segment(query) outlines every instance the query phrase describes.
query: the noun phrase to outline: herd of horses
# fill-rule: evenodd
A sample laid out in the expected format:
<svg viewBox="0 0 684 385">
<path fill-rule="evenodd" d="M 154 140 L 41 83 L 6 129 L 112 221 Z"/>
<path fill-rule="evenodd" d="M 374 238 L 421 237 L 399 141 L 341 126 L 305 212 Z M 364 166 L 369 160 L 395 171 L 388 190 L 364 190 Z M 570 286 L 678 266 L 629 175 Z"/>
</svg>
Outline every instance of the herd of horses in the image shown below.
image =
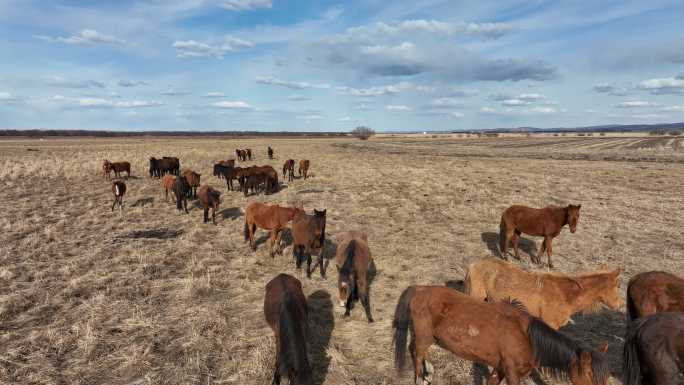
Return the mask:
<svg viewBox="0 0 684 385">
<path fill-rule="evenodd" d="M 606 358 L 607 344 L 595 349 L 559 330 L 578 312 L 599 311 L 603 306 L 616 311 L 623 305 L 620 290 L 620 269 L 601 268 L 597 271 L 568 275 L 557 272 L 533 272 L 522 269 L 508 261 L 508 244 L 512 241 L 514 258 L 520 259 L 517 248 L 521 233 L 543 237 L 542 245 L 531 261 L 542 265 L 541 256 L 546 252 L 548 268 L 553 268 L 551 242 L 567 224 L 572 234 L 577 230 L 581 206 L 571 204 L 565 207 L 551 206 L 539 209 L 516 205 L 506 209 L 501 216 L 499 246 L 500 258 L 491 257 L 475 260 L 467 266 L 463 292 L 444 286 L 409 286 L 399 296 L 392 323 L 394 360 L 395 367 L 400 371 L 406 366 L 406 352 L 410 352 L 416 385 L 427 385 L 433 381 L 434 367 L 428 360 L 429 347 L 435 343 L 461 358 L 491 366 L 486 385 L 498 385 L 504 378 L 509 385 L 517 385 L 536 370 L 578 385 L 606 385 L 611 374 Z M 681 385 L 684 378 L 684 279 L 668 272 L 652 271 L 638 274 L 631 278 L 627 286 L 622 376 L 623 385 Z M 280 273 L 265 285 L 264 318 L 276 337 L 276 355 L 272 384 L 280 384 L 281 377 L 287 377 L 291 384 L 305 385 L 314 384 L 312 368 L 307 352 L 308 330 L 308 305 L 299 280 L 292 275 Z M 258 229 L 270 231 L 269 253 L 272 258 L 283 252 L 282 232 L 289 230 L 292 237 L 292 254 L 297 270 L 307 261 L 306 276 L 311 277 L 312 254 L 318 254 L 321 276 L 325 278 L 324 265 L 326 209 L 307 214 L 302 206 L 289 207 L 252 202 L 244 209 L 244 240 L 256 251 L 255 234 Z M 339 303 L 345 310 L 344 317 L 349 316 L 355 302 L 361 301 L 368 322 L 373 322 L 369 292 L 369 271 L 374 264 L 366 233 L 350 229 L 335 236 Z M 238 180 L 241 190 L 256 189 L 249 181 L 272 178 L 272 172 L 266 166 L 238 168 L 233 161 L 221 161 L 214 166 L 214 175 L 224 178 L 230 191 L 232 180 Z M 153 172 L 151 159 L 150 175 L 161 177 L 165 192 L 173 191 L 179 210 L 181 200 L 187 200 L 191 190 L 190 178 L 173 172 L 178 168 L 165 167 Z M 213 208 L 212 221 L 220 200 L 220 192 L 204 184 L 196 194 L 205 208 L 203 221 L 208 222 L 207 208 Z M 122 207 L 125 184 L 116 180 L 111 186 L 117 203 Z M 130 171 L 130 166 L 104 161 L 103 170 Z M 283 167 L 283 178 L 293 176 L 295 161 L 288 158 Z M 300 174 L 307 175 L 309 162 L 300 160 Z M 237 150 L 239 160 L 249 159 L 251 151 Z M 273 186 L 265 181 L 265 190 Z M 274 151 L 268 148 L 269 159 Z"/>
</svg>

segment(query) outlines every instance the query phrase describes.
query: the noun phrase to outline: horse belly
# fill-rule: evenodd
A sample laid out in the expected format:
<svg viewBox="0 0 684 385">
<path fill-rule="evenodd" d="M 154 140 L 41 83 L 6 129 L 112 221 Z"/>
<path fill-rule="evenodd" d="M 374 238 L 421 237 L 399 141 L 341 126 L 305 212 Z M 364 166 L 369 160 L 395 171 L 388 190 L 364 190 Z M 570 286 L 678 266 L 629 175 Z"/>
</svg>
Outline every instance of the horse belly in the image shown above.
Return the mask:
<svg viewBox="0 0 684 385">
<path fill-rule="evenodd" d="M 499 334 L 490 332 L 489 327 L 485 326 L 478 322 L 452 322 L 455 320 L 451 319 L 446 324 L 438 328 L 435 336 L 439 345 L 455 354 L 455 355 L 467 360 L 481 362 L 494 367 L 498 367 L 500 354 L 499 347 Z"/>
</svg>

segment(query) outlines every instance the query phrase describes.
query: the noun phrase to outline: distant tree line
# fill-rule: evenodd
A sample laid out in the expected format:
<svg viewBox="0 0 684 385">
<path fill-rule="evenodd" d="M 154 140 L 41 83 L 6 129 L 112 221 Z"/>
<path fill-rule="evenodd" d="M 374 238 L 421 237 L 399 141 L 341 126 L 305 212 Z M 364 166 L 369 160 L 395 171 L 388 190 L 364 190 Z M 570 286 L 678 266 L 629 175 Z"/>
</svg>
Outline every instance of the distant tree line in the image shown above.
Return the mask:
<svg viewBox="0 0 684 385">
<path fill-rule="evenodd" d="M 85 136 L 92 137 L 142 137 L 149 136 L 188 137 L 275 137 L 333 137 L 346 136 L 349 134 L 337 132 L 296 132 L 288 131 L 270 132 L 248 131 L 115 131 L 93 130 L 17 130 L 9 129 L 7 130 L 0 130 L 0 137 L 9 137 L 16 136 L 37 138 L 44 137 L 81 137 Z"/>
</svg>

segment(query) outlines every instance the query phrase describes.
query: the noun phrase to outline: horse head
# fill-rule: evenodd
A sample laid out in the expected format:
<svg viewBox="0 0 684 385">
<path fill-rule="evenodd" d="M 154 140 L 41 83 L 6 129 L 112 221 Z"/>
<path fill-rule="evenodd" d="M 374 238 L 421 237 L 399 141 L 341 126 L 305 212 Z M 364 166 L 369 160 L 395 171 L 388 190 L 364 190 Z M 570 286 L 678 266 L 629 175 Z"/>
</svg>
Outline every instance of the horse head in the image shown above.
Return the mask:
<svg viewBox="0 0 684 385">
<path fill-rule="evenodd" d="M 569 225 L 571 233 L 575 233 L 578 221 L 579 221 L 581 205 L 575 205 L 569 204 L 566 209 L 566 221 Z"/>
</svg>

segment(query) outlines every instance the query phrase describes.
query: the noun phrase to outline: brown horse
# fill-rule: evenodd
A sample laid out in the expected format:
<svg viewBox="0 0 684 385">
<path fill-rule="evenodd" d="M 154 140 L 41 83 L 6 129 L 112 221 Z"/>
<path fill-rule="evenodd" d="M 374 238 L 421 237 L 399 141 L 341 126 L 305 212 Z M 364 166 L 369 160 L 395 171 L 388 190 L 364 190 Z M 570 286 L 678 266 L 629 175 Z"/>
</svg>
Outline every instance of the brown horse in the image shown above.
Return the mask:
<svg viewBox="0 0 684 385">
<path fill-rule="evenodd" d="M 274 151 L 269 145 L 267 151 L 268 157 L 269 159 L 273 159 Z"/>
<path fill-rule="evenodd" d="M 117 204 L 118 204 L 121 213 L 123 209 L 123 198 L 126 192 L 126 184 L 122 181 L 113 181 L 112 184 L 111 189 L 114 196 L 114 200 L 111 209 L 112 212 Z"/>
<path fill-rule="evenodd" d="M 575 233 L 579 218 L 581 205 L 570 205 L 566 207 L 549 206 L 541 209 L 537 209 L 524 206 L 516 205 L 512 206 L 505 210 L 502 216 L 500 226 L 500 250 L 503 258 L 506 259 L 508 245 L 508 241 L 512 240 L 516 259 L 520 259 L 518 253 L 518 240 L 521 233 L 536 236 L 543 236 L 544 239 L 536 257 L 532 257 L 535 263 L 540 264 L 545 249 L 547 254 L 549 267 L 553 268 L 552 257 L 552 239 L 560 234 L 561 228 L 568 223 L 571 233 Z"/>
<path fill-rule="evenodd" d="M 198 197 L 199 201 L 203 208 L 204 212 L 204 223 L 208 222 L 208 213 L 210 207 L 212 211 L 212 223 L 216 225 L 215 215 L 220 203 L 220 192 L 207 185 L 204 185 L 199 188 Z"/>
<path fill-rule="evenodd" d="M 502 300 L 508 298 L 513 298 L 521 302 L 528 310 L 530 314 L 541 319 L 551 327 L 557 329 L 566 324 L 575 312 L 592 310 L 603 304 L 613 309 L 618 309 L 621 303 L 619 274 L 622 270 L 609 271 L 605 270 L 572 276 L 548 273 L 529 272 L 522 270 L 511 264 L 496 258 L 486 258 L 475 261 L 468 266 L 465 281 L 465 292 L 472 297 L 482 300 Z"/>
<path fill-rule="evenodd" d="M 337 250 L 335 259 L 338 272 L 338 286 L 340 306 L 345 307 L 345 316 L 349 316 L 352 306 L 353 301 L 360 299 L 364 307 L 368 322 L 374 322 L 371 312 L 368 289 L 368 279 L 367 275 L 372 259 L 370 251 L 367 242 L 367 235 L 359 231 L 347 231 L 336 236 Z"/>
<path fill-rule="evenodd" d="M 127 174 L 127 178 L 130 177 L 131 171 L 131 167 L 129 162 L 110 162 L 105 159 L 102 166 L 103 174 L 106 179 L 110 179 L 110 174 L 113 170 L 116 178 L 121 178 L 120 173 L 125 171 Z"/>
<path fill-rule="evenodd" d="M 168 202 L 168 197 L 169 191 L 173 192 L 173 187 L 175 184 L 177 176 L 173 175 L 165 175 L 162 179 L 162 188 L 165 195 L 165 202 Z M 175 203 L 175 195 L 172 194 L 172 198 L 173 198 Z"/>
<path fill-rule="evenodd" d="M 630 322 L 627 330 L 623 352 L 623 385 L 679 385 L 684 384 L 684 312 L 658 312 Z"/>
<path fill-rule="evenodd" d="M 246 153 L 247 158 L 251 161 L 252 159 L 252 150 L 248 148 L 244 150 Z"/>
<path fill-rule="evenodd" d="M 200 185 L 200 181 L 201 175 L 191 170 L 184 170 L 181 175 L 186 178 L 190 187 L 190 191 L 188 192 L 188 196 L 193 198 L 197 198 L 197 189 Z"/>
<path fill-rule="evenodd" d="M 185 176 L 181 175 L 176 177 L 172 189 L 174 193 L 176 201 L 176 207 L 178 211 L 182 211 L 184 209 L 186 214 L 188 213 L 187 204 L 187 198 L 191 190 L 188 182 Z"/>
<path fill-rule="evenodd" d="M 304 179 L 307 179 L 308 175 L 309 165 L 310 167 L 310 161 L 305 159 L 299 161 L 299 175 L 300 177 L 304 176 Z"/>
<path fill-rule="evenodd" d="M 266 321 L 274 333 L 276 341 L 276 348 L 275 367 L 272 385 L 279 385 L 281 377 L 287 377 L 291 385 L 313 385 L 312 370 L 307 357 L 307 327 L 308 309 L 305 297 L 299 280 L 287 274 L 280 274 L 267 283 L 265 290 L 264 307 L 264 313 Z"/>
<path fill-rule="evenodd" d="M 287 223 L 293 219 L 298 214 L 303 214 L 304 210 L 299 207 L 289 208 L 276 205 L 268 205 L 257 202 L 252 202 L 245 208 L 245 218 L 244 233 L 245 241 L 249 241 L 250 246 L 252 250 L 256 250 L 256 245 L 254 241 L 254 234 L 257 228 L 259 228 L 271 231 L 270 236 L 270 256 L 274 258 L 274 246 L 278 254 L 282 254 L 282 249 L 280 249 L 281 233 L 283 229 L 287 227 Z"/>
<path fill-rule="evenodd" d="M 288 182 L 290 182 L 294 180 L 294 178 L 295 160 L 291 159 L 289 159 L 284 162 L 283 169 L 283 179 L 288 178 Z"/>
<path fill-rule="evenodd" d="M 658 271 L 652 271 L 639 274 L 631 278 L 628 284 L 627 293 L 627 317 L 630 320 L 660 312 L 684 312 L 684 279 L 669 273 Z"/>
<path fill-rule="evenodd" d="M 311 277 L 310 267 L 312 262 L 311 255 L 312 250 L 318 250 L 321 276 L 324 276 L 323 269 L 323 252 L 325 241 L 326 210 L 319 211 L 314 208 L 314 215 L 308 215 L 304 213 L 300 213 L 294 217 L 292 225 L 293 247 L 293 256 L 295 260 L 297 268 L 300 269 L 305 257 L 307 260 L 307 277 Z"/>
<path fill-rule="evenodd" d="M 430 384 L 434 368 L 427 360 L 428 349 L 436 340 L 443 347 L 461 358 L 487 364 L 493 368 L 486 385 L 497 385 L 505 378 L 508 385 L 519 385 L 522 378 L 528 376 L 534 368 L 546 369 L 555 377 L 568 377 L 574 385 L 606 385 L 609 375 L 609 367 L 598 352 L 588 349 L 569 337 L 552 329 L 542 321 L 529 315 L 522 306 L 514 302 L 487 302 L 478 300 L 446 287 L 413 286 L 406 289 L 400 297 L 394 316 L 395 367 L 402 369 L 405 364 L 406 343 L 409 326 L 411 331 L 410 349 L 414 367 L 416 385 Z"/>
</svg>

